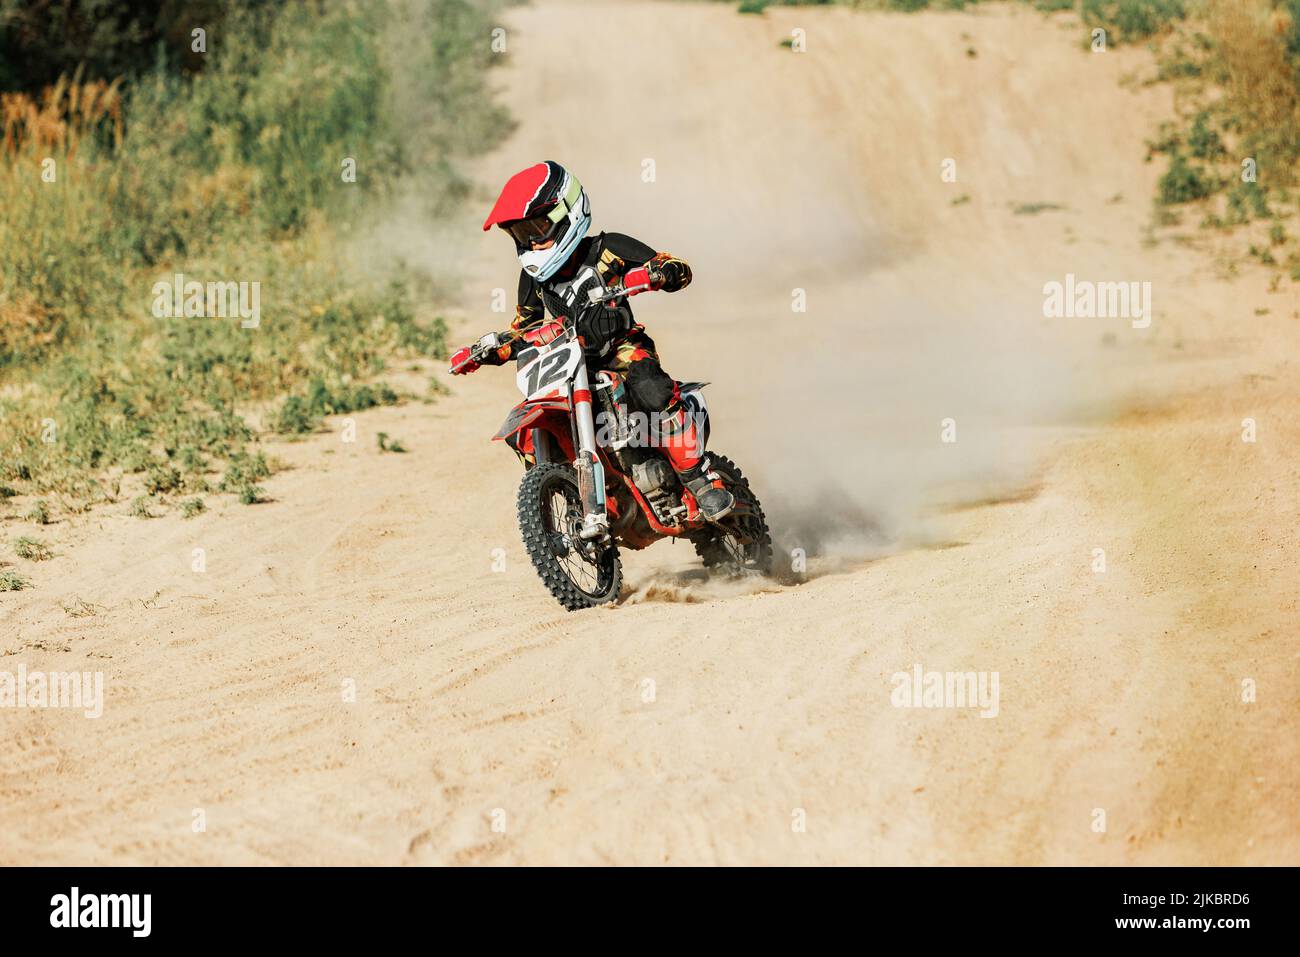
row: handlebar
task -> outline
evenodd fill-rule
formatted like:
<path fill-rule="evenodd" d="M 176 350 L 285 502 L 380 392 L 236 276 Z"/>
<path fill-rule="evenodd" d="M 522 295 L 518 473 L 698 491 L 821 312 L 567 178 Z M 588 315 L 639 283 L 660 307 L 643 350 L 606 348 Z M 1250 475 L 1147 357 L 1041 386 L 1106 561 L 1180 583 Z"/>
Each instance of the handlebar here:
<path fill-rule="evenodd" d="M 489 333 L 478 340 L 474 345 L 470 347 L 470 359 L 475 362 L 481 362 L 487 355 L 500 346 L 500 336 L 496 333 Z M 491 342 L 486 341 L 490 338 Z"/>
<path fill-rule="evenodd" d="M 608 303 L 651 288 L 650 283 L 644 283 L 628 288 L 617 287 L 606 291 L 602 293 L 594 287 L 588 291 L 588 297 L 589 305 L 594 305 Z"/>
<path fill-rule="evenodd" d="M 588 301 L 587 308 L 611 303 L 651 288 L 648 282 L 627 289 L 620 287 L 602 290 L 595 288 L 590 289 L 587 295 Z M 484 358 L 501 346 L 500 336 L 496 333 L 489 333 L 478 340 L 470 349 L 470 360 L 481 363 Z M 565 316 L 563 322 L 569 327 L 576 326 L 575 320 Z"/>

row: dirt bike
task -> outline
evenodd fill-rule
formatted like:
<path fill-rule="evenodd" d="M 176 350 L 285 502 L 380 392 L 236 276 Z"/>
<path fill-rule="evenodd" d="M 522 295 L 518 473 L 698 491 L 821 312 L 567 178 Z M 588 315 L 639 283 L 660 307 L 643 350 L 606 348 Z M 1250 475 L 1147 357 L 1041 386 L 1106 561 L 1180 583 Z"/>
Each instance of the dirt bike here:
<path fill-rule="evenodd" d="M 768 574 L 772 556 L 771 538 L 760 503 L 740 470 L 726 457 L 710 451 L 707 459 L 736 500 L 732 511 L 715 523 L 707 521 L 667 460 L 636 426 L 636 413 L 628 414 L 622 375 L 605 369 L 589 374 L 578 320 L 556 320 L 554 339 L 532 343 L 516 353 L 517 383 L 525 399 L 514 408 L 494 438 L 533 453 L 517 493 L 519 528 L 531 560 L 549 592 L 570 612 L 615 600 L 621 588 L 620 546 L 639 550 L 665 537 L 691 540 L 705 567 L 735 574 Z M 707 409 L 701 391 L 706 383 L 680 383 L 681 402 L 695 419 L 698 434 L 707 439 Z M 584 309 L 604 309 L 639 289 L 593 290 Z M 494 336 L 486 336 L 469 353 L 476 363 L 499 345 Z"/>

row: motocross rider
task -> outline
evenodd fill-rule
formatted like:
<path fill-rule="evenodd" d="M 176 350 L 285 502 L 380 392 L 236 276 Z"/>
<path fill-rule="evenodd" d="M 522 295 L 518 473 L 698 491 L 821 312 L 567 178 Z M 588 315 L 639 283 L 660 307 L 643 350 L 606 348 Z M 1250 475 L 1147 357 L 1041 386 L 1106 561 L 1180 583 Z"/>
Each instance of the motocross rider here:
<path fill-rule="evenodd" d="M 478 342 L 481 364 L 500 365 L 512 359 L 518 350 L 553 339 L 559 330 L 544 319 L 548 310 L 554 318 L 584 316 L 578 331 L 584 342 L 589 368 L 621 372 L 630 401 L 644 414 L 658 417 L 660 449 L 694 498 L 703 516 L 713 522 L 730 513 L 735 501 L 707 460 L 694 418 L 683 405 L 678 382 L 663 371 L 653 341 L 634 319 L 625 298 L 617 306 L 586 309 L 588 290 L 626 290 L 628 297 L 647 290 L 679 291 L 690 283 L 692 274 L 687 262 L 618 232 L 587 236 L 591 221 L 589 198 L 577 179 L 560 165 L 548 159 L 510 177 L 483 226 L 485 232 L 495 224 L 512 237 L 521 266 L 516 314 L 508 331 L 486 335 Z M 480 367 L 468 346 L 451 356 L 451 372 L 461 376 Z"/>

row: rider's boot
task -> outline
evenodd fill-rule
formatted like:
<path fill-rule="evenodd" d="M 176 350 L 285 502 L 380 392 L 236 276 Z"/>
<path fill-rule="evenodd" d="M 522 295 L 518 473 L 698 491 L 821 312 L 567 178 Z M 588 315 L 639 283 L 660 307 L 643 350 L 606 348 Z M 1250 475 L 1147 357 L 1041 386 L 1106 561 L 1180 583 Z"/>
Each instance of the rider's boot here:
<path fill-rule="evenodd" d="M 735 499 L 731 492 L 726 489 L 718 473 L 709 468 L 707 460 L 703 460 L 693 468 L 678 474 L 684 485 L 694 498 L 703 517 L 710 521 L 717 521 L 729 514 L 735 506 Z"/>
<path fill-rule="evenodd" d="M 663 451 L 684 485 L 694 498 L 703 517 L 710 521 L 717 521 L 731 512 L 735 504 L 734 496 L 725 487 L 719 475 L 711 469 L 704 452 L 704 437 L 701 433 L 699 420 L 685 408 L 684 403 L 678 400 L 667 410 L 660 423 L 659 442 Z"/>

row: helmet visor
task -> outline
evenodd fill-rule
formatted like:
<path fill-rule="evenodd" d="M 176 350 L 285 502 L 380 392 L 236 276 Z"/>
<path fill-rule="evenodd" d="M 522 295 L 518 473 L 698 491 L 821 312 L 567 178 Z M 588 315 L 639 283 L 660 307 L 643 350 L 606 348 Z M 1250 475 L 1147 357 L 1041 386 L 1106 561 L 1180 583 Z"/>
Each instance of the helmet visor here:
<path fill-rule="evenodd" d="M 527 248 L 534 244 L 543 244 L 558 237 L 566 218 L 563 214 L 557 221 L 551 219 L 554 208 L 530 218 L 501 223 L 500 227 L 511 235 L 519 247 Z"/>

